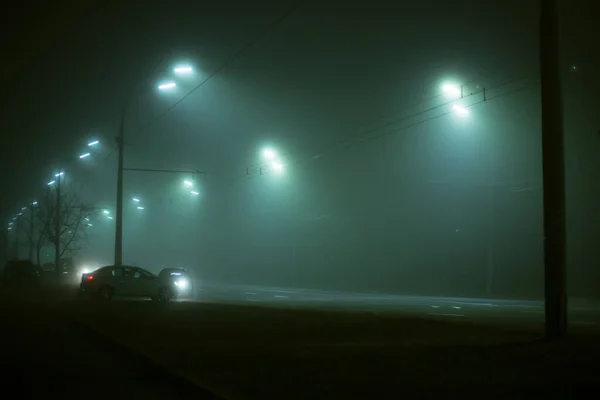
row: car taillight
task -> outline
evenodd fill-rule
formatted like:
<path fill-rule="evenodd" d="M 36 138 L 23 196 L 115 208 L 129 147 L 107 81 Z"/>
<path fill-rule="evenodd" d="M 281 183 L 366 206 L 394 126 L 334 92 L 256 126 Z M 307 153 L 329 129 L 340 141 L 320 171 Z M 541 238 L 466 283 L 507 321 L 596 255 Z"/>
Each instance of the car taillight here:
<path fill-rule="evenodd" d="M 88 275 L 87 277 L 86 275 L 86 280 L 89 281 L 93 280 L 94 278 L 94 276 L 92 275 Z"/>

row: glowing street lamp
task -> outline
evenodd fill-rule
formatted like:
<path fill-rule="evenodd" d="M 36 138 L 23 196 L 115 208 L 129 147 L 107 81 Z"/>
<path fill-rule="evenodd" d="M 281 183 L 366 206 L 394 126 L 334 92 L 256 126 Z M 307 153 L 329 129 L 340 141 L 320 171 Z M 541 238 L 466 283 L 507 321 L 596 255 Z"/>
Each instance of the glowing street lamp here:
<path fill-rule="evenodd" d="M 272 160 L 276 158 L 277 157 L 277 153 L 272 149 L 268 148 L 263 151 L 263 156 L 268 160 Z"/>
<path fill-rule="evenodd" d="M 284 171 L 285 167 L 281 162 L 276 161 L 271 164 L 272 167 L 276 172 L 281 173 Z"/>
<path fill-rule="evenodd" d="M 443 94 L 448 97 L 453 98 L 462 98 L 462 86 L 455 84 L 450 83 L 446 83 L 442 85 L 441 89 Z"/>
<path fill-rule="evenodd" d="M 79 158 L 82 159 L 90 156 L 90 153 L 87 153 L 80 155 Z"/>
<path fill-rule="evenodd" d="M 167 83 L 160 84 L 158 87 L 159 90 L 166 90 L 175 88 L 177 86 L 175 82 L 165 82 Z"/>
<path fill-rule="evenodd" d="M 110 211 L 106 210 L 101 211 L 104 213 L 102 214 L 110 214 Z"/>
<path fill-rule="evenodd" d="M 133 201 L 137 203 L 141 202 L 140 201 L 140 199 L 138 198 L 134 198 L 136 197 L 132 198 Z"/>
<path fill-rule="evenodd" d="M 94 141 L 88 143 L 88 146 L 94 146 L 100 143 L 99 142 L 98 140 L 94 140 Z"/>
<path fill-rule="evenodd" d="M 173 69 L 174 73 L 179 74 L 189 74 L 193 72 L 193 68 L 191 66 L 185 65 L 180 65 L 182 66 L 178 66 Z"/>
<path fill-rule="evenodd" d="M 456 104 L 452 106 L 452 108 L 456 113 L 458 115 L 463 117 L 468 116 L 469 113 L 468 110 L 464 107 Z"/>
<path fill-rule="evenodd" d="M 64 172 L 60 172 L 60 173 L 55 174 L 55 177 L 59 177 L 64 175 Z"/>
<path fill-rule="evenodd" d="M 184 180 L 184 182 L 183 182 L 185 186 L 190 187 L 194 186 L 193 185 L 193 182 L 189 180 Z"/>
<path fill-rule="evenodd" d="M 137 206 L 137 209 L 140 210 L 144 210 L 145 208 L 141 206 Z"/>
<path fill-rule="evenodd" d="M 195 195 L 199 195 L 199 192 L 191 190 L 193 191 L 190 192 L 191 194 L 197 196 Z"/>
<path fill-rule="evenodd" d="M 53 180 L 47 183 L 49 184 L 46 185 L 50 186 L 56 183 L 56 182 L 57 181 Z"/>

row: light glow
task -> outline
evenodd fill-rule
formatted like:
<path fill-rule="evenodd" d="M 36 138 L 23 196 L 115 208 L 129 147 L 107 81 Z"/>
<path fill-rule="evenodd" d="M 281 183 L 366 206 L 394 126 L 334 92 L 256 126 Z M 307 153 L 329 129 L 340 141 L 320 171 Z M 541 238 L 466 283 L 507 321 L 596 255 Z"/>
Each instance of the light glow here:
<path fill-rule="evenodd" d="M 263 152 L 264 157 L 269 160 L 272 160 L 276 158 L 277 156 L 276 152 L 274 150 L 270 149 L 265 149 Z"/>
<path fill-rule="evenodd" d="M 49 182 L 48 181 L 48 185 L 52 185 L 56 182 L 54 180 Z"/>
<path fill-rule="evenodd" d="M 133 198 L 131 199 L 135 202 L 139 202 L 141 201 L 137 198 Z"/>
<path fill-rule="evenodd" d="M 189 187 L 193 186 L 193 182 L 188 180 L 186 180 L 185 179 L 184 184 Z"/>
<path fill-rule="evenodd" d="M 467 109 L 464 107 L 456 104 L 452 106 L 452 109 L 460 116 L 467 116 L 469 113 Z"/>
<path fill-rule="evenodd" d="M 54 175 L 56 176 L 54 177 L 58 177 L 63 176 L 64 172 L 61 172 Z"/>
<path fill-rule="evenodd" d="M 88 146 L 94 146 L 100 143 L 98 142 L 100 141 L 96 140 L 94 141 L 93 141 L 89 143 L 88 142 Z"/>
<path fill-rule="evenodd" d="M 140 206 L 138 206 L 137 209 L 140 210 L 144 210 L 144 207 Z"/>
<path fill-rule="evenodd" d="M 162 84 L 158 86 L 158 89 L 163 90 L 171 89 L 176 87 L 177 86 L 175 82 L 168 82 L 163 84 Z"/>
<path fill-rule="evenodd" d="M 199 195 L 199 192 L 195 191 L 194 191 L 189 192 L 193 195 Z"/>
<path fill-rule="evenodd" d="M 191 66 L 183 65 L 174 68 L 174 72 L 178 74 L 188 74 L 193 72 L 193 68 Z"/>
<path fill-rule="evenodd" d="M 441 89 L 444 95 L 454 98 L 459 97 L 461 97 L 461 93 L 462 93 L 460 85 L 448 83 L 446 83 L 442 85 Z"/>
<path fill-rule="evenodd" d="M 101 211 L 105 214 L 110 214 L 110 211 L 106 210 Z"/>
<path fill-rule="evenodd" d="M 80 155 L 79 158 L 82 159 L 90 156 L 90 153 L 87 153 Z"/>
<path fill-rule="evenodd" d="M 281 162 L 273 162 L 271 165 L 274 170 L 278 172 L 283 172 L 285 167 Z"/>

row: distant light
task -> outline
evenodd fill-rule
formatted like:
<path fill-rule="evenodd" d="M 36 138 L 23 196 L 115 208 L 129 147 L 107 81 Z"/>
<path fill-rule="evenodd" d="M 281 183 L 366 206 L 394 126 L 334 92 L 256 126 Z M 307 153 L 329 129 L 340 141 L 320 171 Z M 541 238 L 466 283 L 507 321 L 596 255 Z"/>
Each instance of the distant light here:
<path fill-rule="evenodd" d="M 278 162 L 273 162 L 272 165 L 273 169 L 277 171 L 278 172 L 283 172 L 284 168 L 284 165 L 282 163 Z"/>
<path fill-rule="evenodd" d="M 199 192 L 195 191 L 191 191 L 190 193 L 194 195 L 199 195 Z"/>
<path fill-rule="evenodd" d="M 577 70 L 577 66 L 576 65 L 572 65 L 571 68 L 572 71 L 576 71 Z"/>
<path fill-rule="evenodd" d="M 22 206 L 21 211 L 23 211 L 27 209 L 27 207 L 23 207 Z"/>
<path fill-rule="evenodd" d="M 93 146 L 98 144 L 99 142 L 100 141 L 96 140 L 94 141 L 93 141 L 89 143 L 88 142 L 88 146 Z"/>
<path fill-rule="evenodd" d="M 55 174 L 55 177 L 63 176 L 64 172 L 60 172 L 60 173 Z"/>
<path fill-rule="evenodd" d="M 12 230 L 12 227 L 8 227 L 7 230 Z"/>
<path fill-rule="evenodd" d="M 101 211 L 105 214 L 110 214 L 110 211 L 106 210 Z"/>
<path fill-rule="evenodd" d="M 112 220 L 114 218 L 112 216 L 108 216 L 107 218 Z"/>
<path fill-rule="evenodd" d="M 35 200 L 32 204 L 33 206 L 34 204 L 34 206 L 38 204 L 37 200 L 36 202 Z"/>
<path fill-rule="evenodd" d="M 24 214 L 21 212 L 17 214 L 20 216 L 21 216 Z"/>
<path fill-rule="evenodd" d="M 188 180 L 185 180 L 184 183 L 186 186 L 193 186 L 193 182 Z"/>
<path fill-rule="evenodd" d="M 53 181 L 48 182 L 48 185 L 51 185 L 55 183 L 54 179 Z"/>
<path fill-rule="evenodd" d="M 458 115 L 463 116 L 467 116 L 469 113 L 467 109 L 466 108 L 455 104 L 452 108 Z"/>
<path fill-rule="evenodd" d="M 444 83 L 441 88 L 444 95 L 451 97 L 460 97 L 461 95 L 461 88 L 459 85 L 448 83 Z"/>
<path fill-rule="evenodd" d="M 135 202 L 139 202 L 140 200 L 137 198 L 133 198 L 131 199 Z"/>
<path fill-rule="evenodd" d="M 271 149 L 265 149 L 263 152 L 264 157 L 268 159 L 269 160 L 271 160 L 277 157 L 277 155 L 275 151 Z"/>
<path fill-rule="evenodd" d="M 86 153 L 84 154 L 79 156 L 80 159 L 85 158 L 91 155 L 89 154 L 91 153 Z"/>
<path fill-rule="evenodd" d="M 183 66 L 183 65 L 174 68 L 174 72 L 180 74 L 187 74 L 193 72 L 193 68 L 190 66 Z"/>
<path fill-rule="evenodd" d="M 13 222 L 9 222 L 8 224 L 9 226 L 13 225 Z"/>
<path fill-rule="evenodd" d="M 144 210 L 144 207 L 140 206 L 138 206 L 137 209 L 142 210 Z"/>
<path fill-rule="evenodd" d="M 88 226 L 90 227 L 94 226 L 90 223 L 88 223 Z"/>
<path fill-rule="evenodd" d="M 89 218 L 85 217 L 87 218 L 84 218 L 85 221 L 89 221 Z"/>
<path fill-rule="evenodd" d="M 158 89 L 163 90 L 171 89 L 176 87 L 176 83 L 174 82 L 168 82 L 163 84 L 162 84 L 158 86 Z"/>

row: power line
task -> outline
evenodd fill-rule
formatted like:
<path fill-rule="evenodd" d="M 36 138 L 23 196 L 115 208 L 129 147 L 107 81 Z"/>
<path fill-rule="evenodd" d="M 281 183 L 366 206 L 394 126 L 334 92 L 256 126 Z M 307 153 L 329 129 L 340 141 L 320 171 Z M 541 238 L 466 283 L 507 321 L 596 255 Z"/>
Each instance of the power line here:
<path fill-rule="evenodd" d="M 466 96 L 460 99 L 451 100 L 407 116 L 402 117 L 393 121 L 368 130 L 356 136 L 338 141 L 327 146 L 318 151 L 307 152 L 304 156 L 295 157 L 311 160 L 318 159 L 325 154 L 330 153 L 336 149 L 345 148 L 374 140 L 389 135 L 398 133 L 411 127 L 455 113 L 455 111 L 449 111 L 415 122 L 403 125 L 390 131 L 381 131 L 436 110 L 449 106 L 473 96 L 481 94 L 485 97 L 478 101 L 462 107 L 466 109 L 482 103 L 488 101 L 524 90 L 532 86 L 532 84 L 528 84 L 515 90 L 512 90 L 500 95 L 490 96 L 490 91 L 502 88 L 529 79 L 529 77 L 519 77 L 521 78 L 512 79 L 488 88 L 484 88 L 480 91 Z M 241 179 L 268 174 L 269 169 L 265 163 L 256 168 L 247 168 L 244 176 L 235 179 Z M 299 165 L 305 161 L 296 161 L 285 165 Z"/>
<path fill-rule="evenodd" d="M 167 114 L 185 100 L 192 94 L 217 75 L 224 69 L 231 64 L 247 51 L 268 35 L 273 30 L 277 27 L 303 4 L 307 0 L 300 0 L 294 4 L 266 27 L 256 36 L 242 47 L 223 63 L 207 77 L 185 95 L 178 100 L 172 105 L 153 119 L 144 125 L 134 133 L 137 134 L 155 123 Z"/>

